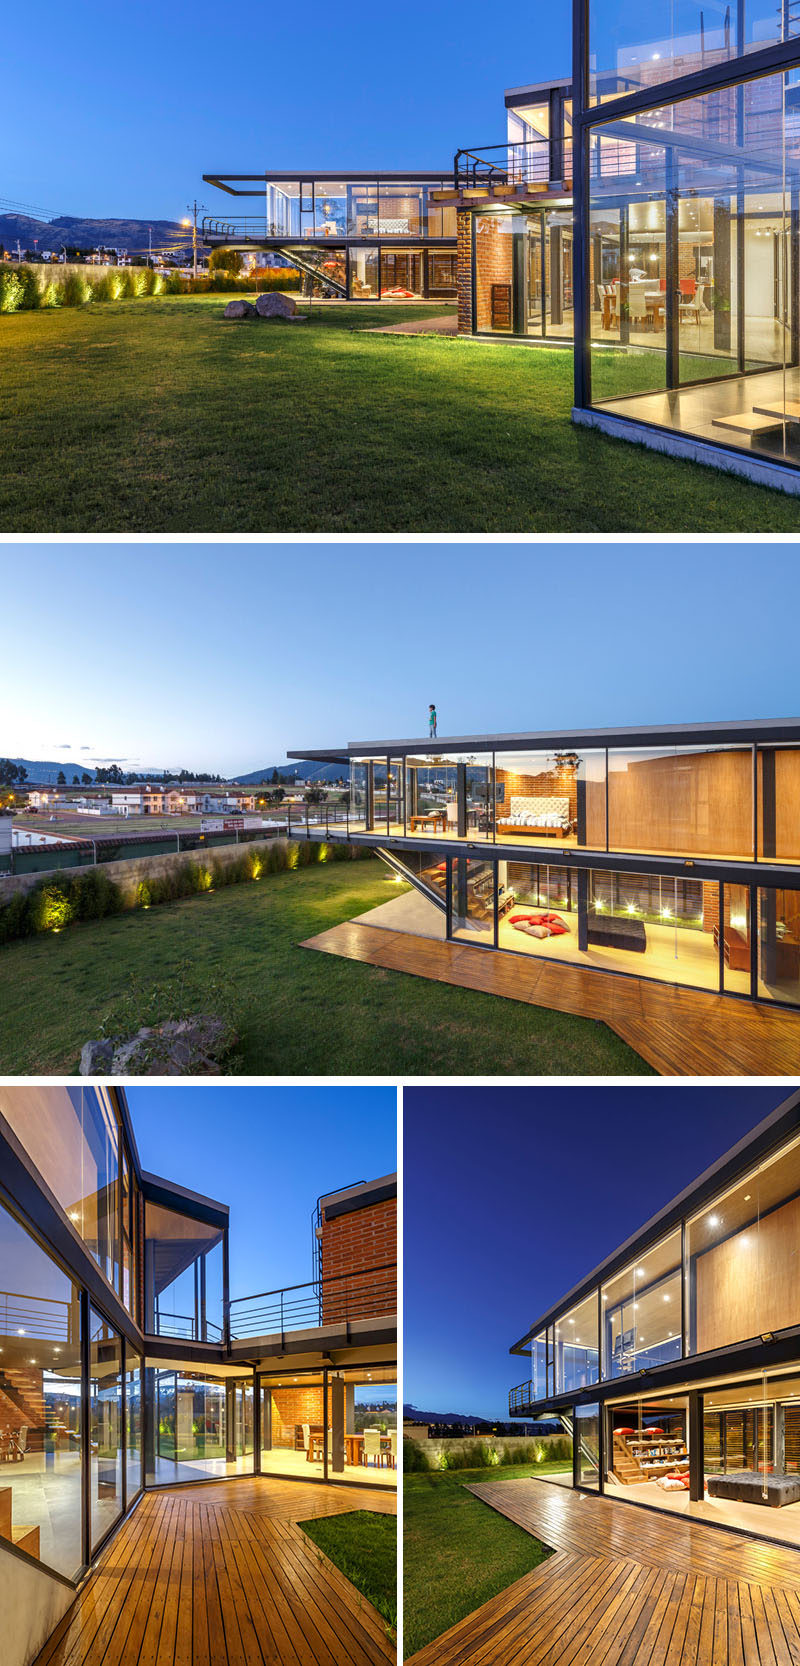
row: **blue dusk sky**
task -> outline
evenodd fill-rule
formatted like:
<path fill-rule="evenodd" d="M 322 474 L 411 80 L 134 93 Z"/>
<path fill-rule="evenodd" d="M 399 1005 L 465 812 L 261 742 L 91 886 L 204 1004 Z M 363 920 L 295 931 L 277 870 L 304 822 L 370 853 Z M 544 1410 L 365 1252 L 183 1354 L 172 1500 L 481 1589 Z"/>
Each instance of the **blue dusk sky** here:
<path fill-rule="evenodd" d="M 201 181 L 203 173 L 301 169 L 449 169 L 456 148 L 505 140 L 504 88 L 570 74 L 570 4 L 521 6 L 504 15 L 502 27 L 492 26 L 483 5 L 471 0 L 462 6 L 409 0 L 401 9 L 353 0 L 345 8 L 315 0 L 304 6 L 222 7 L 207 0 L 139 0 L 134 7 L 70 7 L 53 0 L 38 0 L 34 17 L 26 5 L 11 6 L 4 22 L 4 191 L 16 201 L 60 215 L 180 219 L 194 194 L 217 212 L 232 200 Z"/>
<path fill-rule="evenodd" d="M 319 1195 L 394 1172 L 397 1166 L 396 1090 L 388 1087 L 233 1087 L 176 1083 L 168 1087 L 128 1086 L 126 1092 L 143 1169 L 230 1205 L 230 1296 L 244 1296 L 310 1280 L 313 1271 L 311 1217 Z"/>
<path fill-rule="evenodd" d="M 793 545 L 503 544 L 170 545 L 4 546 L 0 556 L 0 589 L 5 617 L 21 627 L 5 633 L 0 671 L 0 755 L 75 763 L 118 762 L 128 770 L 187 767 L 233 775 L 284 761 L 286 750 L 424 735 L 429 701 L 438 704 L 440 736 L 582 726 L 800 716 L 792 623 L 800 614 L 800 563 Z"/>
<path fill-rule="evenodd" d="M 529 1378 L 528 1360 L 507 1351 L 549 1307 L 786 1098 L 787 1087 L 656 1086 L 405 1089 L 404 1101 L 404 1399 L 421 1409 L 506 1418 L 508 1388 Z"/>

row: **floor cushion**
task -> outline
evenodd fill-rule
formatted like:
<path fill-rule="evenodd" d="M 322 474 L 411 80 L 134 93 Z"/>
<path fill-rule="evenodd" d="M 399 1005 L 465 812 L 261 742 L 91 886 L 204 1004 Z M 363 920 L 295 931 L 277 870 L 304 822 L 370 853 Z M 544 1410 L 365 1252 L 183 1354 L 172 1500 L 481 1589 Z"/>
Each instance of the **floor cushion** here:
<path fill-rule="evenodd" d="M 550 923 L 549 930 L 551 935 L 557 936 L 569 933 L 569 929 L 563 921 L 557 920 Z"/>
<path fill-rule="evenodd" d="M 550 931 L 548 927 L 532 923 L 528 921 L 520 921 L 515 924 L 515 929 L 524 933 L 540 939 L 545 939 L 549 937 Z"/>

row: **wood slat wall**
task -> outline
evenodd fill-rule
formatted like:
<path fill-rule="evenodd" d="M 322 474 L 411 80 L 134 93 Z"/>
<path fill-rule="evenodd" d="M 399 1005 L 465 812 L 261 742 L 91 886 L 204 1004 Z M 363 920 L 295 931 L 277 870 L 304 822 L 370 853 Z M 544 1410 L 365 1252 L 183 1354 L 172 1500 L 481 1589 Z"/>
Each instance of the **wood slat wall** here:
<path fill-rule="evenodd" d="M 545 1481 L 523 1480 L 472 1486 L 467 1490 L 556 1550 L 556 1554 L 411 1658 L 407 1666 L 796 1666 L 800 1659 L 800 1553 L 746 1539 L 693 1522 L 647 1513 L 610 1499 L 579 1494 Z"/>
<path fill-rule="evenodd" d="M 361 1508 L 395 1514 L 396 1499 L 370 1491 L 298 1484 L 259 1478 L 147 1493 L 115 1537 L 33 1666 L 287 1666 L 383 1666 L 396 1658 L 382 1618 L 302 1531 L 302 1521 Z"/>
<path fill-rule="evenodd" d="M 605 1022 L 661 1075 L 796 1075 L 800 1061 L 800 1013 L 742 999 L 578 967 L 435 940 L 349 921 L 304 942 L 303 947 L 494 995 Z"/>

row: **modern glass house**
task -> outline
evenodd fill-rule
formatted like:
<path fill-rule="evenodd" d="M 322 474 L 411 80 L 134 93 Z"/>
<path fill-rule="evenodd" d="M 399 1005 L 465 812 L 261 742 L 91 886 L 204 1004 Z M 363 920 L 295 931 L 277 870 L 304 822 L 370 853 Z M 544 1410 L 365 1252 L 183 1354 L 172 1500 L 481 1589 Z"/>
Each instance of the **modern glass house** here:
<path fill-rule="evenodd" d="M 229 1208 L 142 1170 L 125 1094 L 115 1087 L 0 1087 L 0 1600 L 4 1609 L 23 1603 L 26 1629 L 13 1658 L 27 1659 L 52 1628 L 105 1543 L 149 1488 L 262 1475 L 386 1487 L 396 1486 L 396 1175 L 361 1183 L 318 1200 L 312 1219 L 315 1276 L 308 1283 L 232 1300 L 229 1295 Z"/>
<path fill-rule="evenodd" d="M 308 176 L 271 172 L 259 175 L 205 174 L 203 179 L 231 197 L 255 199 L 252 212 L 242 217 L 236 212 L 204 217 L 202 235 L 205 246 L 277 252 L 328 290 L 350 300 L 399 298 L 450 298 L 456 294 L 456 209 L 436 200 L 436 190 L 449 182 L 446 173 L 386 173 L 379 175 L 318 172 Z"/>
<path fill-rule="evenodd" d="M 573 118 L 574 126 L 576 418 L 632 439 L 797 489 L 800 322 L 800 23 L 795 6 L 741 1 L 710 11 L 693 0 L 677 9 L 660 3 L 635 14 L 615 0 L 574 0 Z M 611 341 L 627 350 L 622 369 L 602 353 L 601 341 Z"/>
<path fill-rule="evenodd" d="M 292 835 L 369 844 L 414 890 L 392 902 L 392 929 L 458 941 L 483 952 L 497 951 L 796 1007 L 800 1004 L 800 720 L 461 737 L 438 741 L 412 740 L 352 743 L 340 749 L 296 751 L 289 756 L 340 764 L 349 781 L 348 803 L 292 819 Z"/>
<path fill-rule="evenodd" d="M 528 1361 L 528 1377 L 510 1392 L 511 1417 L 557 1415 L 573 1436 L 573 1473 L 557 1481 L 640 1505 L 800 1544 L 800 1092 L 793 1095 L 535 1321 L 509 1351 Z M 658 1116 L 646 1136 L 658 1150 Z M 625 1151 L 619 1153 L 620 1186 L 625 1184 Z"/>

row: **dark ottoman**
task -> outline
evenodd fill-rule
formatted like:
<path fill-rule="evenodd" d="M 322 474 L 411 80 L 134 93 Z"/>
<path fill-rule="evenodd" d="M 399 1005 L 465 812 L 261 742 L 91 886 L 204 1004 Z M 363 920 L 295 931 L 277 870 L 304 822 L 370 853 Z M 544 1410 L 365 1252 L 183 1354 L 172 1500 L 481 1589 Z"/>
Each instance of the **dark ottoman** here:
<path fill-rule="evenodd" d="M 750 1470 L 709 1477 L 707 1483 L 708 1494 L 713 1497 L 730 1498 L 737 1501 L 768 1505 L 775 1508 L 800 1501 L 800 1475 L 770 1474 L 763 1478 Z M 766 1498 L 763 1492 L 766 1486 Z"/>

